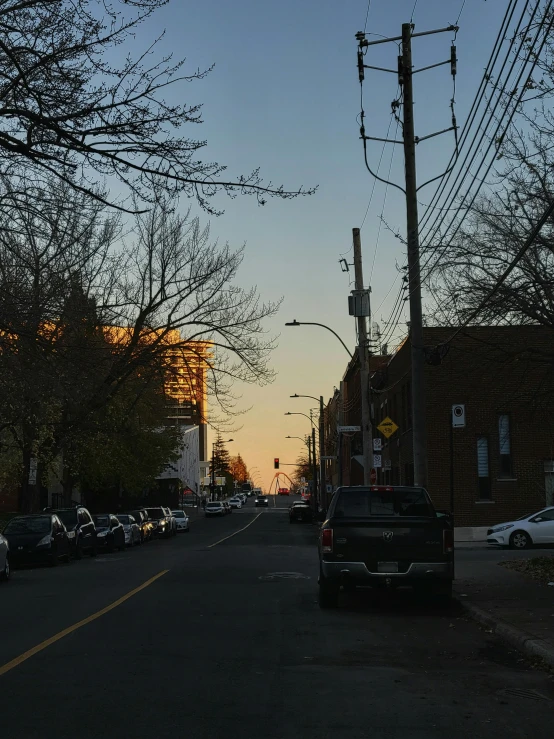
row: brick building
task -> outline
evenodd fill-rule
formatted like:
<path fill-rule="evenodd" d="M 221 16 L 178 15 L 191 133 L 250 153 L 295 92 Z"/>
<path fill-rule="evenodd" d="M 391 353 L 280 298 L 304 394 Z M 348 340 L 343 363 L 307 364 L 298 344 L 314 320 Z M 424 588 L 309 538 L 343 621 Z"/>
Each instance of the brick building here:
<path fill-rule="evenodd" d="M 428 457 L 428 488 L 438 509 L 450 509 L 450 433 L 453 404 L 464 404 L 466 414 L 466 427 L 453 430 L 454 508 L 457 526 L 482 526 L 523 515 L 554 501 L 554 334 L 546 328 L 531 326 L 505 326 L 501 327 L 478 327 L 462 330 L 452 342 L 445 343 L 453 334 L 453 328 L 424 328 L 424 339 L 428 361 L 425 367 L 426 414 Z M 372 369 L 374 428 L 388 415 L 399 427 L 389 440 L 382 437 L 382 467 L 378 473 L 378 483 L 413 484 L 413 468 L 411 417 L 411 347 L 408 339 L 392 357 Z M 333 483 L 338 485 L 340 469 L 343 484 L 361 484 L 363 471 L 360 461 L 361 437 L 360 433 L 341 439 L 340 459 L 328 473 Z M 345 426 L 360 424 L 359 377 L 355 360 L 349 364 L 343 380 L 340 417 Z"/>

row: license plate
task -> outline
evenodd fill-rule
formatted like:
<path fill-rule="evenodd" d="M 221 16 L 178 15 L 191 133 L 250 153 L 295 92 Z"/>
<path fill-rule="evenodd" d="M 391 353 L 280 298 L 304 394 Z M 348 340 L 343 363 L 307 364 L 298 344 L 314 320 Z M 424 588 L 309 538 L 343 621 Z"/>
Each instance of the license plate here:
<path fill-rule="evenodd" d="M 383 573 L 398 573 L 398 562 L 378 562 L 378 572 Z"/>

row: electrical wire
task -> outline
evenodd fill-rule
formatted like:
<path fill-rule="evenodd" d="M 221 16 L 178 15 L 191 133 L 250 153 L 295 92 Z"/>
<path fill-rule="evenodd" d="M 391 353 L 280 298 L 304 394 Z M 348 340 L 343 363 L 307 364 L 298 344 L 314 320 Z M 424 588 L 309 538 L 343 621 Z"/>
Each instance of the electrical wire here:
<path fill-rule="evenodd" d="M 510 0 L 498 33 L 490 56 L 478 89 L 473 101 L 467 118 L 462 128 L 459 145 L 460 152 L 465 144 L 475 120 L 501 49 L 504 40 L 519 0 Z M 438 184 L 429 204 L 420 220 L 420 231 L 422 231 L 431 217 L 434 209 L 434 204 L 442 197 L 452 173 L 451 166 L 454 160 L 454 152 L 447 166 L 444 177 Z M 520 20 L 519 26 L 530 1 L 528 0 Z M 485 113 L 483 115 L 477 129 L 481 127 Z M 508 55 L 512 47 L 511 43 L 507 53 Z M 444 200 L 448 200 L 452 190 Z M 466 160 L 461 165 L 462 171 Z"/>
<path fill-rule="evenodd" d="M 458 205 L 458 214 L 468 196 L 491 149 L 496 142 L 499 130 L 511 104 L 511 99 L 509 99 L 502 112 L 496 116 L 496 112 L 502 100 L 506 95 L 506 89 L 526 39 L 527 31 L 530 27 L 539 8 L 540 3 L 538 0 L 525 32 L 521 33 L 520 29 L 524 18 L 522 13 L 499 73 L 500 79 L 514 46 L 515 39 L 519 36 L 520 42 L 503 84 L 491 110 L 489 101 L 486 106 L 477 130 L 473 137 L 471 144 L 447 197 L 447 201 L 454 202 L 458 196 L 466 179 L 471 173 L 471 169 L 478 155 L 482 153 L 482 144 L 488 137 L 489 143 L 485 153 L 481 158 L 480 164 L 464 197 Z M 439 215 L 428 229 L 428 234 L 421 240 L 431 242 L 436 236 L 445 219 Z M 522 76 L 531 54 L 533 46 L 532 45 L 526 61 L 522 64 L 519 76 L 513 89 L 517 89 Z M 477 144 L 473 150 L 477 137 L 489 108 L 490 113 L 486 124 L 483 128 Z M 492 166 L 492 159 L 475 195 L 476 197 Z M 494 124 L 495 120 L 499 121 L 493 134 L 488 133 L 489 125 Z M 542 26 L 542 22 L 536 34 L 535 41 L 538 37 Z M 511 119 L 515 113 L 517 105 L 513 108 L 510 118 Z M 527 0 L 524 11 L 525 12 L 531 0 Z M 517 104 L 521 101 L 523 89 Z M 454 216 L 449 227 L 456 220 Z M 425 252 L 425 243 L 421 249 Z M 428 258 L 424 266 L 430 262 Z M 472 150 L 473 154 L 468 162 Z M 437 246 L 434 250 L 441 247 Z"/>
<path fill-rule="evenodd" d="M 520 87 L 521 81 L 529 63 L 532 64 L 526 76 L 527 81 L 531 76 L 539 59 L 554 21 L 551 17 L 545 30 L 544 27 L 554 0 L 549 0 L 544 14 L 538 26 L 533 41 L 530 45 L 526 59 L 522 62 L 520 72 L 515 82 L 514 90 Z M 526 91 L 526 86 L 524 83 L 515 104 L 510 94 L 504 114 L 499 117 L 499 121 L 495 131 L 489 140 L 489 144 L 476 172 L 462 200 L 459 204 L 459 210 L 461 210 L 473 187 L 491 149 L 496 143 L 499 138 L 500 129 L 505 124 L 499 140 L 504 138 Z M 494 163 L 494 157 L 492 157 L 481 180 L 479 185 L 474 192 L 470 202 L 461 218 L 457 223 L 454 232 L 450 235 L 449 240 L 455 237 L 479 193 Z M 423 266 L 422 270 L 426 268 L 436 252 L 440 250 L 435 262 L 428 270 L 423 279 L 427 278 L 435 268 L 449 245 L 448 242 L 429 251 L 430 255 Z M 544 35 L 538 51 L 535 51 L 535 45 L 544 29 Z M 517 54 L 517 58 L 527 36 L 527 30 L 523 35 Z M 436 235 L 445 218 L 443 217 L 430 238 Z M 533 22 L 534 16 L 540 5 L 538 1 L 528 26 Z M 504 95 L 509 75 L 502 88 L 501 96 Z M 447 229 L 446 234 L 453 225 L 455 221 L 455 215 Z M 506 121 L 505 116 L 511 105 L 512 109 Z M 456 198 L 461 188 L 462 180 L 455 196 Z M 498 100 L 493 112 L 495 112 L 498 104 Z"/>
<path fill-rule="evenodd" d="M 367 26 L 370 9 L 371 4 L 371 0 L 368 0 L 367 10 L 366 13 L 364 27 L 364 34 L 365 34 Z"/>

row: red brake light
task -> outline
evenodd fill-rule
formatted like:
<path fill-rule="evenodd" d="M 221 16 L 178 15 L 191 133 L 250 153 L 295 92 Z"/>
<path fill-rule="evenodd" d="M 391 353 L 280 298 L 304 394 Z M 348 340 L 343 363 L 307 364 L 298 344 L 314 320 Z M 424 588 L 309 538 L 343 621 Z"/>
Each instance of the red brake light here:
<path fill-rule="evenodd" d="M 322 552 L 329 553 L 333 551 L 333 531 L 330 527 L 322 530 L 322 536 L 321 540 L 322 548 Z"/>
<path fill-rule="evenodd" d="M 445 529 L 443 532 L 443 549 L 444 553 L 450 553 L 454 551 L 454 540 L 453 529 Z"/>

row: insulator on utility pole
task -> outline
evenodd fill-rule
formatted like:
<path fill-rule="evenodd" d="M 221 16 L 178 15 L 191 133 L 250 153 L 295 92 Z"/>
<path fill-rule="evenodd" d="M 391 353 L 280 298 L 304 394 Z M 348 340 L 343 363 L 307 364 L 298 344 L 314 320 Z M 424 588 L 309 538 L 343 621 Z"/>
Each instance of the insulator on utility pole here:
<path fill-rule="evenodd" d="M 450 62 L 451 66 L 451 73 L 453 77 L 455 77 L 457 72 L 457 65 L 456 46 L 452 44 L 451 49 L 451 58 Z"/>
<path fill-rule="evenodd" d="M 403 58 L 400 54 L 398 57 L 398 84 L 403 87 L 404 81 L 404 71 Z"/>
<path fill-rule="evenodd" d="M 363 54 L 361 50 L 360 49 L 357 53 L 357 57 L 358 69 L 359 79 L 360 83 L 362 83 L 364 79 L 364 71 Z"/>

